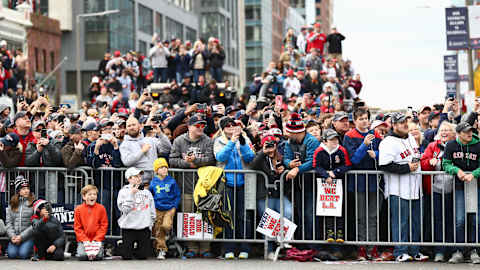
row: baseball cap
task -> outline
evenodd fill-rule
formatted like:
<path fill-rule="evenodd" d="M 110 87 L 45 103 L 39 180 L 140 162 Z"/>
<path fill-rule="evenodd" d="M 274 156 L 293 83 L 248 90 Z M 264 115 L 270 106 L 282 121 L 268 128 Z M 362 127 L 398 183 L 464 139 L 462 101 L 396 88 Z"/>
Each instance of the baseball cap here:
<path fill-rule="evenodd" d="M 423 112 L 423 111 L 428 109 L 428 110 L 432 111 L 432 108 L 429 106 L 422 106 L 419 111 L 419 113 Z"/>
<path fill-rule="evenodd" d="M 396 123 L 400 123 L 406 121 L 407 119 L 406 115 L 402 113 L 395 113 L 391 115 L 391 120 L 392 124 Z"/>
<path fill-rule="evenodd" d="M 35 121 L 32 126 L 32 129 L 35 130 L 41 125 L 44 129 L 46 126 L 46 125 L 44 121 L 38 120 L 40 121 Z"/>
<path fill-rule="evenodd" d="M 19 136 L 15 133 L 9 133 L 4 137 L 0 139 L 0 142 L 6 146 L 8 146 L 15 147 L 19 142 Z"/>
<path fill-rule="evenodd" d="M 261 141 L 261 145 L 263 146 L 266 142 L 271 141 L 272 141 L 276 142 L 276 138 L 274 136 L 270 135 L 263 137 Z"/>
<path fill-rule="evenodd" d="M 342 111 L 343 112 L 339 112 L 335 113 L 335 114 L 332 121 L 339 121 L 345 118 L 347 118 L 348 120 L 349 117 L 347 113 Z"/>
<path fill-rule="evenodd" d="M 335 137 L 339 137 L 339 135 L 335 130 L 331 129 L 328 129 L 324 131 L 323 137 L 325 140 L 329 140 L 335 138 Z"/>
<path fill-rule="evenodd" d="M 81 134 L 81 127 L 78 125 L 72 125 L 69 131 L 69 134 Z"/>
<path fill-rule="evenodd" d="M 16 113 L 13 119 L 13 123 L 16 123 L 17 120 L 26 116 L 31 117 L 31 113 L 26 111 L 21 111 Z"/>
<path fill-rule="evenodd" d="M 138 174 L 142 174 L 145 173 L 141 170 L 134 167 L 131 167 L 127 169 L 125 173 L 125 177 L 127 180 L 133 176 L 140 175 Z"/>
<path fill-rule="evenodd" d="M 100 122 L 100 127 L 103 128 L 107 127 L 108 126 L 113 126 L 114 124 L 114 122 L 109 120 L 110 119 L 102 119 Z"/>
<path fill-rule="evenodd" d="M 194 115 L 189 119 L 188 124 L 190 126 L 201 123 L 205 124 L 207 123 L 203 116 L 199 114 L 196 114 Z"/>
<path fill-rule="evenodd" d="M 86 131 L 98 131 L 98 127 L 96 123 L 92 122 L 88 124 L 84 127 L 85 132 Z"/>
<path fill-rule="evenodd" d="M 428 117 L 428 121 L 432 121 L 435 117 L 440 116 L 440 112 L 431 112 Z"/>
<path fill-rule="evenodd" d="M 459 124 L 456 127 L 456 132 L 458 133 L 465 132 L 470 130 L 474 130 L 474 126 L 473 128 L 469 123 L 465 122 L 463 122 Z"/>
<path fill-rule="evenodd" d="M 380 120 L 374 120 L 371 125 L 371 129 L 375 129 L 377 127 L 383 125 L 387 126 L 387 125 L 384 121 Z"/>
<path fill-rule="evenodd" d="M 226 125 L 230 123 L 234 123 L 235 122 L 232 118 L 228 116 L 225 116 L 221 118 L 219 122 L 219 125 L 222 130 L 224 129 Z"/>

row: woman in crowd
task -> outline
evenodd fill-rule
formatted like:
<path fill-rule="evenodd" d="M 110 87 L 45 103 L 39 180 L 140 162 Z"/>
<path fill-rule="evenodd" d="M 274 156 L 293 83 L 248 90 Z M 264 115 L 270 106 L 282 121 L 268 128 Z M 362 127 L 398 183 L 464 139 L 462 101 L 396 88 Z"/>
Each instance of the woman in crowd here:
<path fill-rule="evenodd" d="M 417 144 L 420 148 L 420 152 L 423 153 L 425 149 L 422 149 L 421 144 L 422 146 L 423 139 L 423 135 L 420 131 L 418 124 L 411 122 L 408 125 L 408 130 L 410 134 L 414 137 Z"/>
<path fill-rule="evenodd" d="M 7 249 L 8 257 L 12 259 L 29 259 L 32 254 L 34 244 L 32 239 L 33 233 L 30 220 L 33 214 L 32 204 L 35 199 L 34 195 L 30 190 L 29 181 L 21 175 L 15 179 L 15 195 L 11 198 L 10 203 L 7 209 L 6 223 L 7 233 L 10 241 Z"/>
<path fill-rule="evenodd" d="M 222 82 L 223 80 L 223 68 L 225 57 L 225 52 L 218 39 L 214 39 L 212 43 L 211 48 L 209 48 L 209 54 L 210 72 L 211 76 L 218 82 Z"/>
<path fill-rule="evenodd" d="M 453 230 L 454 226 L 453 221 L 453 195 L 454 176 L 445 174 L 431 176 L 424 176 L 423 181 L 424 193 L 427 195 L 424 204 L 425 209 L 431 209 L 432 200 L 430 196 L 433 196 L 433 215 L 424 213 L 424 224 L 426 224 L 426 236 L 431 239 L 431 222 L 435 223 L 433 237 L 435 242 L 453 242 Z M 445 121 L 439 126 L 439 132 L 436 137 L 435 141 L 429 144 L 421 158 L 421 165 L 422 171 L 443 171 L 442 160 L 447 141 L 455 140 L 456 135 L 455 130 L 455 125 Z M 434 262 L 442 262 L 446 261 L 446 255 L 452 252 L 452 249 L 444 246 L 436 246 L 434 249 L 435 253 Z"/>
<path fill-rule="evenodd" d="M 204 48 L 204 44 L 200 41 L 196 41 L 194 45 L 194 49 L 190 66 L 193 71 L 194 83 L 198 83 L 198 80 L 199 76 L 204 76 L 205 74 L 205 70 L 207 66 L 208 62 L 208 57 L 207 53 Z"/>

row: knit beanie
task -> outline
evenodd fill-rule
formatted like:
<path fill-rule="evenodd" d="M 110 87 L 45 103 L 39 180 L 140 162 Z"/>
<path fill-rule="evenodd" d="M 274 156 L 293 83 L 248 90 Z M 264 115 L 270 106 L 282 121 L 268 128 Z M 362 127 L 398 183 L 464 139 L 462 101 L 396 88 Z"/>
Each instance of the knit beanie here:
<path fill-rule="evenodd" d="M 167 167 L 167 168 L 169 167 L 167 162 L 165 158 L 159 158 L 155 160 L 153 164 L 153 167 L 155 174 L 159 168 L 163 167 Z"/>
<path fill-rule="evenodd" d="M 16 177 L 15 182 L 15 192 L 18 193 L 24 187 L 30 187 L 29 182 L 23 175 L 20 175 Z"/>
<path fill-rule="evenodd" d="M 39 214 L 40 210 L 43 208 L 47 206 L 48 202 L 48 201 L 42 199 L 38 199 L 33 202 L 33 210 L 35 214 Z"/>
<path fill-rule="evenodd" d="M 286 125 L 286 131 L 288 131 L 290 133 L 300 133 L 305 131 L 305 126 L 303 121 L 298 113 L 292 113 L 289 118 Z"/>

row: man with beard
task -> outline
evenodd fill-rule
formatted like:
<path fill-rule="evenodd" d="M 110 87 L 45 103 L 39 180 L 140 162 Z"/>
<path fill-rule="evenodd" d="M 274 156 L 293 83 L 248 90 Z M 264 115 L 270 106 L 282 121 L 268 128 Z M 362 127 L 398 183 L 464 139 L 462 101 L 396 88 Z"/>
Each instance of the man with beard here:
<path fill-rule="evenodd" d="M 82 157 L 82 153 L 85 147 L 81 141 L 82 137 L 81 132 L 81 126 L 75 125 L 70 128 L 69 133 L 70 140 L 61 150 L 62 158 L 65 166 L 70 169 L 83 165 L 84 161 Z"/>
<path fill-rule="evenodd" d="M 138 120 L 131 116 L 126 123 L 127 135 L 125 135 L 124 140 L 120 147 L 120 153 L 123 164 L 127 167 L 135 167 L 144 171 L 143 179 L 143 183 L 149 183 L 153 177 L 153 173 L 152 175 L 154 161 L 159 157 L 163 157 L 168 158 L 171 148 L 171 144 L 167 137 L 164 135 L 159 138 L 153 137 L 144 137 L 142 133 L 140 132 L 142 128 Z"/>
<path fill-rule="evenodd" d="M 33 135 L 33 134 L 30 128 L 31 128 L 30 113 L 25 111 L 19 111 L 15 116 L 13 120 L 15 127 L 14 133 L 15 133 L 19 136 L 20 142 L 22 146 L 22 155 L 21 162 L 17 165 L 21 166 L 25 166 L 25 154 L 27 147 L 27 145 L 31 142 L 37 143 L 37 141 Z"/>

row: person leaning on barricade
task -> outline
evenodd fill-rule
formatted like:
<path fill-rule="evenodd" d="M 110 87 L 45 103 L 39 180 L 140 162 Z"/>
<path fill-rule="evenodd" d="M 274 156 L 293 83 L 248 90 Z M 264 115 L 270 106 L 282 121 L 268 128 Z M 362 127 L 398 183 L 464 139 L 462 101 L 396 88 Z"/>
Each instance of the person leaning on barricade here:
<path fill-rule="evenodd" d="M 0 139 L 0 165 L 5 168 L 13 168 L 17 166 L 21 162 L 22 154 L 21 144 L 19 144 L 19 136 L 15 133 L 9 133 L 4 137 Z"/>
<path fill-rule="evenodd" d="M 443 168 L 446 173 L 455 176 L 455 192 L 454 196 L 455 200 L 455 237 L 456 243 L 473 242 L 479 242 L 475 237 L 479 235 L 478 228 L 478 220 L 476 220 L 480 206 L 480 200 L 477 199 L 476 212 L 470 214 L 467 210 L 467 203 L 473 198 L 468 198 L 467 188 L 477 189 L 479 192 L 478 184 L 474 186 L 467 186 L 474 179 L 478 180 L 480 173 L 480 141 L 478 137 L 473 135 L 474 128 L 466 122 L 462 122 L 456 126 L 457 139 L 447 143 L 442 163 Z M 467 250 L 464 248 L 458 248 L 449 261 L 449 263 L 460 263 L 464 262 L 464 254 Z M 480 264 L 480 256 L 475 248 L 470 251 L 470 261 L 475 264 Z M 467 239 L 464 238 L 467 234 Z"/>
<path fill-rule="evenodd" d="M 123 186 L 118 195 L 117 205 L 122 214 L 118 221 L 119 226 L 122 230 L 122 238 L 123 244 L 122 259 L 126 260 L 130 260 L 134 258 L 139 259 L 146 259 L 151 253 L 151 232 L 156 216 L 154 200 L 150 191 L 144 189 L 144 185 L 142 182 L 143 171 L 131 166 L 125 173 L 125 177 L 128 181 L 128 185 Z M 137 243 L 137 248 L 134 248 L 134 243 Z"/>
<path fill-rule="evenodd" d="M 82 156 L 85 146 L 82 142 L 81 126 L 77 125 L 73 125 L 70 129 L 68 134 L 69 136 L 69 141 L 61 150 L 62 157 L 64 165 L 68 168 L 71 169 L 75 168 L 84 164 L 84 160 Z"/>
<path fill-rule="evenodd" d="M 388 199 L 390 210 L 390 224 L 392 237 L 391 241 L 405 243 L 410 241 L 415 242 L 420 242 L 421 220 L 420 214 L 421 186 L 421 175 L 412 173 L 421 171 L 420 164 L 420 155 L 419 148 L 413 136 L 409 135 L 407 117 L 401 113 L 394 113 L 391 118 L 393 128 L 391 132 L 379 145 L 379 161 L 380 169 L 385 171 L 385 195 Z M 424 261 L 428 260 L 428 256 L 423 255 L 420 251 L 419 246 L 409 246 L 397 245 L 394 249 L 394 254 L 397 262 L 413 261 Z"/>
<path fill-rule="evenodd" d="M 313 155 L 320 143 L 313 135 L 306 133 L 304 124 L 298 113 L 292 113 L 286 124 L 286 129 L 289 139 L 285 146 L 283 161 L 284 165 L 290 170 L 286 176 L 286 181 L 292 180 L 296 179 L 294 183 L 295 200 L 294 205 L 297 215 L 295 218 L 297 224 L 305 224 L 303 229 L 301 225 L 297 231 L 304 231 L 305 240 L 319 239 L 313 235 L 314 229 L 313 227 L 315 214 L 314 212 L 315 206 L 315 199 L 314 194 L 315 186 L 315 182 L 311 174 L 306 174 L 301 177 L 296 177 L 306 172 L 310 171 L 313 167 Z M 315 230 L 319 236 L 319 230 L 315 229 Z M 318 222 L 314 223 L 318 226 Z M 304 199 L 304 204 L 301 203 Z M 302 212 L 302 205 L 304 207 Z"/>
<path fill-rule="evenodd" d="M 215 165 L 215 158 L 213 152 L 213 142 L 204 132 L 206 122 L 202 114 L 196 114 L 188 119 L 188 132 L 177 137 L 173 143 L 169 161 L 172 168 L 193 169 L 197 169 L 204 166 Z M 197 173 L 185 172 L 176 177 L 179 186 L 182 191 L 182 212 L 189 213 L 195 213 L 193 195 L 195 180 L 194 175 Z M 186 257 L 195 257 L 199 254 L 204 257 L 214 257 L 210 250 L 210 243 L 206 242 L 186 242 L 187 250 Z"/>
<path fill-rule="evenodd" d="M 97 202 L 98 191 L 97 187 L 90 185 L 86 185 L 81 191 L 83 202 L 80 206 L 76 207 L 74 213 L 74 228 L 77 244 L 77 252 L 76 256 L 82 261 L 89 260 L 102 260 L 104 255 L 103 252 L 103 242 L 108 229 L 108 219 L 105 207 Z"/>

